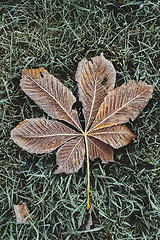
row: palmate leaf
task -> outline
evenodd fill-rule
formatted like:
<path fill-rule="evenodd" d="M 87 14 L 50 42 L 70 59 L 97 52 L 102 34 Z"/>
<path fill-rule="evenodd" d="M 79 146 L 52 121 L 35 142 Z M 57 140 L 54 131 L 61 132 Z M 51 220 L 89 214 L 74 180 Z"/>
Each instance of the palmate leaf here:
<path fill-rule="evenodd" d="M 113 148 L 117 149 L 126 145 L 132 140 L 136 140 L 136 135 L 131 132 L 124 124 L 130 120 L 134 120 L 145 107 L 152 95 L 153 90 L 153 86 L 147 84 L 143 82 L 136 83 L 132 81 L 113 90 L 115 85 L 116 73 L 114 68 L 111 62 L 105 59 L 102 53 L 89 61 L 84 59 L 79 63 L 76 74 L 76 79 L 79 89 L 79 98 L 82 103 L 85 122 L 85 129 L 83 129 L 78 119 L 76 110 L 73 110 L 72 107 L 76 100 L 71 91 L 62 84 L 59 80 L 54 77 L 43 68 L 23 70 L 22 75 L 21 86 L 25 93 L 41 107 L 53 120 L 47 120 L 43 118 L 29 119 L 22 122 L 15 128 L 11 131 L 11 138 L 22 148 L 32 153 L 46 153 L 55 150 L 59 147 L 57 154 L 57 165 L 59 166 L 55 173 L 56 174 L 64 172 L 69 173 L 76 172 L 81 168 L 85 154 L 87 158 L 88 192 L 87 209 L 90 209 L 89 190 L 90 192 L 89 165 L 89 157 L 91 160 L 100 157 L 103 163 L 110 161 L 114 161 L 113 152 Z M 105 85 L 101 84 L 105 79 Z"/>

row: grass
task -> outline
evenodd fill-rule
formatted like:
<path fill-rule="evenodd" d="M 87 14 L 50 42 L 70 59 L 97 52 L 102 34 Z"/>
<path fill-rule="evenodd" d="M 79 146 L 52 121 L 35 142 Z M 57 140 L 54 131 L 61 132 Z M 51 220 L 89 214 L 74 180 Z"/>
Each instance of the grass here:
<path fill-rule="evenodd" d="M 27 0 L 1 1 L 0 6 L 0 100 L 0 132 L 1 136 L 0 147 L 0 231 L 1 239 L 10 240 L 14 239 L 23 240 L 77 239 L 138 240 L 160 240 L 160 150 L 158 132 L 160 128 L 160 97 L 159 70 L 160 18 L 159 1 L 134 1 L 126 0 L 100 1 L 92 0 L 87 1 L 71 0 L 62 1 L 46 0 L 35 1 Z M 34 68 L 42 66 L 63 82 L 77 97 L 77 87 L 74 77 L 78 62 L 85 57 L 89 58 L 99 55 L 103 50 L 105 57 L 112 61 L 117 71 L 117 86 L 130 80 L 143 81 L 149 84 L 154 84 L 154 94 L 148 105 L 137 119 L 128 126 L 137 134 L 138 138 L 137 142 L 115 151 L 116 163 L 110 163 L 106 166 L 101 164 L 99 159 L 91 163 L 91 202 L 93 213 L 93 225 L 90 230 L 86 231 L 86 224 L 89 216 L 86 210 L 87 183 L 86 168 L 86 162 L 77 174 L 55 176 L 55 154 L 32 155 L 19 148 L 10 138 L 10 131 L 21 121 L 25 119 L 40 116 L 46 116 L 44 112 L 20 90 L 19 84 L 22 68 Z M 26 201 L 29 208 L 34 217 L 31 225 L 16 224 L 13 204 L 19 204 L 21 200 Z"/>

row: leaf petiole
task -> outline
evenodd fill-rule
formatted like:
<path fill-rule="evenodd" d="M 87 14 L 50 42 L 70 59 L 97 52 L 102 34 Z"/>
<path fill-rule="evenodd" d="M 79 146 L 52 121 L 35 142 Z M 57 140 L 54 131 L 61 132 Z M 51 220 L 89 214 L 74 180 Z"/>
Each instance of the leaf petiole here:
<path fill-rule="evenodd" d="M 86 148 L 87 162 L 87 193 L 88 191 L 87 196 L 87 210 L 90 210 L 90 178 L 89 163 L 89 157 L 88 148 L 88 144 L 87 135 L 85 131 L 84 135 Z"/>

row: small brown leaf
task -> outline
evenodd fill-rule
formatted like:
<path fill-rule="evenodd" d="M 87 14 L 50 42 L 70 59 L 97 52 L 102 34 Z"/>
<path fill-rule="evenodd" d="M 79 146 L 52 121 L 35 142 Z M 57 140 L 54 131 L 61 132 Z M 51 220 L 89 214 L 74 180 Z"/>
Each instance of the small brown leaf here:
<path fill-rule="evenodd" d="M 23 204 L 17 205 L 13 205 L 15 211 L 16 219 L 17 223 L 29 224 L 30 223 L 29 219 L 33 218 L 35 216 L 31 215 L 29 216 L 30 211 L 29 210 L 27 206 L 26 202 L 21 203 Z"/>

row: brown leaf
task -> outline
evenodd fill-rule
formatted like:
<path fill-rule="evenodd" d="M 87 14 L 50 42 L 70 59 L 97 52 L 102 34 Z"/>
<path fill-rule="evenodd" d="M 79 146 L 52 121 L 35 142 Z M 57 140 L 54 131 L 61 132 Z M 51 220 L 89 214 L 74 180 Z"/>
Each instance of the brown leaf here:
<path fill-rule="evenodd" d="M 90 190 L 89 169 L 89 157 L 93 160 L 99 156 L 104 164 L 110 161 L 114 161 L 113 154 L 113 148 L 118 148 L 127 145 L 131 140 L 135 140 L 136 136 L 122 123 L 128 122 L 131 118 L 132 122 L 141 112 L 148 102 L 152 95 L 153 90 L 153 86 L 140 81 L 137 85 L 134 81 L 129 81 L 128 85 L 124 84 L 118 88 L 113 90 L 115 84 L 116 72 L 111 62 L 105 59 L 102 53 L 89 61 L 84 59 L 79 63 L 76 75 L 76 79 L 78 83 L 79 91 L 79 97 L 82 102 L 85 122 L 86 122 L 84 132 L 77 116 L 76 110 L 71 109 L 76 100 L 71 91 L 43 68 L 35 69 L 24 69 L 22 73 L 21 87 L 25 92 L 32 99 L 52 118 L 59 120 L 33 119 L 25 120 L 12 130 L 11 137 L 20 147 L 32 153 L 47 153 L 61 146 L 57 152 L 57 163 L 59 167 L 55 172 L 56 174 L 64 172 L 69 173 L 76 172 L 81 168 L 86 149 L 88 185 L 87 209 L 90 210 L 89 194 Z M 102 83 L 106 78 L 107 82 L 102 87 Z"/>
<path fill-rule="evenodd" d="M 103 53 L 99 56 L 95 56 L 97 57 L 92 58 L 92 61 L 88 61 L 84 58 L 78 65 L 78 66 L 76 74 L 76 79 L 78 83 L 80 101 L 82 101 L 84 114 L 86 121 L 86 130 L 87 130 L 92 120 L 93 120 L 97 113 L 101 104 L 103 101 L 108 91 L 113 89 L 115 85 L 116 77 L 116 73 L 114 68 L 111 62 L 104 58 Z M 100 83 L 106 78 L 107 82 L 104 86 Z"/>
<path fill-rule="evenodd" d="M 135 120 L 147 104 L 149 100 L 152 96 L 153 88 L 153 86 L 152 86 L 140 81 L 137 85 L 134 81 L 128 81 L 130 82 L 126 85 L 124 84 L 120 87 L 114 90 L 108 95 L 105 98 L 103 102 L 100 107 L 92 127 L 92 130 L 111 126 L 128 122 L 131 118 L 132 121 Z"/>
<path fill-rule="evenodd" d="M 106 127 L 98 129 L 92 131 L 89 135 L 99 139 L 109 145 L 116 149 L 124 146 L 128 144 L 133 140 L 135 141 L 136 139 L 136 135 L 131 132 L 125 125 L 121 125 L 121 124 L 119 125 L 112 126 L 110 127 Z"/>
<path fill-rule="evenodd" d="M 76 98 L 75 98 L 70 90 L 62 84 L 59 80 L 49 73 L 43 68 L 40 68 L 36 69 L 23 69 L 22 73 L 21 86 L 22 90 L 44 110 L 50 117 L 67 121 L 76 127 L 81 131 L 81 127 L 78 119 L 76 110 L 72 110 L 72 105 L 76 102 Z"/>
<path fill-rule="evenodd" d="M 93 160 L 96 158 L 100 157 L 102 161 L 102 163 L 106 163 L 110 161 L 113 162 L 114 160 L 113 154 L 113 150 L 112 147 L 96 138 L 88 136 L 88 145 L 89 155 L 92 161 Z"/>
<path fill-rule="evenodd" d="M 30 223 L 29 219 L 33 218 L 35 216 L 31 215 L 29 216 L 30 211 L 29 210 L 27 206 L 26 202 L 21 203 L 23 204 L 17 205 L 13 205 L 16 217 L 17 224 L 18 223 L 28 224 Z"/>
<path fill-rule="evenodd" d="M 64 172 L 68 174 L 68 173 L 77 172 L 81 167 L 83 162 L 85 151 L 85 149 L 84 140 L 82 136 L 80 137 L 78 137 L 71 140 L 60 148 L 57 153 L 57 163 L 59 166 L 59 168 L 55 171 L 55 175 L 56 174 Z"/>
<path fill-rule="evenodd" d="M 79 135 L 78 133 L 65 125 L 57 121 L 51 120 L 47 120 L 43 118 L 36 118 L 34 119 L 27 119 L 22 122 L 15 128 L 11 131 L 11 137 L 14 141 L 14 142 L 27 151 L 31 153 L 39 153 L 39 154 L 51 152 L 52 151 L 61 145 L 68 140 Z"/>

